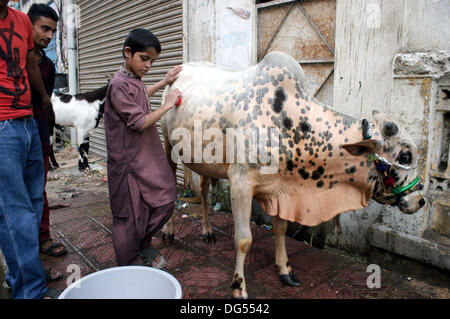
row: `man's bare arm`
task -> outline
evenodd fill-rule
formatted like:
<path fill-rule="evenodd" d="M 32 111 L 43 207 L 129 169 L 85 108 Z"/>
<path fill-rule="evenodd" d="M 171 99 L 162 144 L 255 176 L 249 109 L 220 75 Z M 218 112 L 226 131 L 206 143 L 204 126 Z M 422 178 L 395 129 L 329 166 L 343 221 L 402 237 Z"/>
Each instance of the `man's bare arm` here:
<path fill-rule="evenodd" d="M 36 62 L 34 50 L 28 52 L 27 59 L 27 64 L 26 66 L 30 84 L 40 95 L 42 100 L 42 106 L 50 124 L 54 123 L 55 117 L 52 104 L 50 98 L 47 93 L 43 82 L 40 70 Z"/>

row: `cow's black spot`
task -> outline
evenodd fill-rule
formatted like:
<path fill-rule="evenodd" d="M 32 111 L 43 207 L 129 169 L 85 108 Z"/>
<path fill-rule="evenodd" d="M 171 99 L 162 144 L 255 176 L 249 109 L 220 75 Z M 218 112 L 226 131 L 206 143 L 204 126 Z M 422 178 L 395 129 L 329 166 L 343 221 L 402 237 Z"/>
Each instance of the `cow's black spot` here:
<path fill-rule="evenodd" d="M 319 166 L 318 169 L 313 172 L 312 177 L 314 180 L 318 180 L 323 175 L 325 171 L 323 167 L 321 166 Z"/>
<path fill-rule="evenodd" d="M 299 174 L 301 175 L 303 179 L 307 180 L 310 176 L 310 175 L 306 170 L 305 172 L 304 168 L 302 168 L 298 170 Z"/>
<path fill-rule="evenodd" d="M 293 125 L 293 122 L 291 118 L 287 117 L 286 116 L 283 120 L 283 124 L 287 129 L 291 129 Z"/>
<path fill-rule="evenodd" d="M 346 174 L 354 174 L 357 170 L 355 166 L 350 166 L 352 167 L 348 168 L 345 170 Z"/>
<path fill-rule="evenodd" d="M 258 104 L 261 104 L 263 101 L 263 97 L 264 97 L 267 92 L 268 94 L 269 89 L 266 87 L 261 87 L 263 88 L 259 88 L 256 92 L 256 100 Z"/>
<path fill-rule="evenodd" d="M 306 133 L 311 131 L 311 127 L 309 123 L 305 122 L 301 122 L 303 123 L 300 123 L 300 128 L 302 132 Z"/>
<path fill-rule="evenodd" d="M 329 141 L 333 136 L 333 134 L 329 131 L 325 131 L 323 134 L 323 138 L 327 141 Z"/>
<path fill-rule="evenodd" d="M 323 181 L 319 181 L 317 184 L 318 189 L 319 188 L 322 188 L 324 186 L 324 182 Z"/>
<path fill-rule="evenodd" d="M 333 148 L 332 144 L 328 143 L 327 147 L 328 145 L 328 150 L 331 151 L 333 150 Z"/>
<path fill-rule="evenodd" d="M 281 88 L 277 88 L 277 89 L 275 92 L 275 97 L 274 101 L 272 105 L 272 110 L 273 108 L 274 112 L 279 113 L 283 110 L 283 106 L 285 99 L 286 101 L 286 96 L 283 89 Z"/>
<path fill-rule="evenodd" d="M 292 171 L 295 165 L 293 161 L 292 160 L 288 160 L 287 162 L 287 166 L 286 166 L 289 171 Z"/>

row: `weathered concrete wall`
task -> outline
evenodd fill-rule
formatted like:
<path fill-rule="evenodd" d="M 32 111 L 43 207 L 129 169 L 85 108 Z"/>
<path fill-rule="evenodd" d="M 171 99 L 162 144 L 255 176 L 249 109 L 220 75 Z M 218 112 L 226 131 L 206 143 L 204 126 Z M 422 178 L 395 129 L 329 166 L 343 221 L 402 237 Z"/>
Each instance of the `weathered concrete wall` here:
<path fill-rule="evenodd" d="M 223 66 L 228 68 L 237 69 L 245 68 L 254 62 L 255 32 L 254 24 L 255 14 L 254 0 L 225 0 L 221 1 L 207 0 L 186 0 L 184 3 L 186 40 L 185 43 L 185 62 L 206 61 Z"/>
<path fill-rule="evenodd" d="M 337 0 L 336 42 L 336 61 L 334 99 L 334 108 L 358 118 L 369 118 L 373 109 L 385 112 L 401 123 L 407 130 L 418 145 L 421 158 L 419 162 L 419 172 L 423 182 L 427 180 L 429 165 L 427 160 L 430 153 L 429 140 L 433 127 L 433 103 L 436 93 L 436 84 L 431 75 L 417 74 L 415 63 L 411 63 L 411 55 L 402 63 L 401 52 L 422 51 L 426 56 L 422 69 L 436 69 L 428 55 L 439 54 L 429 52 L 450 49 L 450 0 L 444 0 Z M 348 213 L 341 215 L 342 233 L 338 236 L 330 236 L 330 243 L 351 250 L 363 251 L 369 243 L 367 235 L 370 226 L 376 221 L 398 232 L 420 237 L 430 224 L 428 206 L 414 215 L 405 215 L 394 208 L 388 208 L 377 205 L 372 205 L 363 212 Z M 392 63 L 398 54 L 397 63 Z M 441 69 L 441 75 L 446 71 Z"/>
<path fill-rule="evenodd" d="M 185 55 L 185 62 L 204 61 L 215 63 L 215 52 L 216 34 L 215 30 L 216 22 L 215 1 L 211 0 L 187 0 L 183 2 L 185 15 L 184 19 L 185 33 L 185 45 L 184 49 Z"/>

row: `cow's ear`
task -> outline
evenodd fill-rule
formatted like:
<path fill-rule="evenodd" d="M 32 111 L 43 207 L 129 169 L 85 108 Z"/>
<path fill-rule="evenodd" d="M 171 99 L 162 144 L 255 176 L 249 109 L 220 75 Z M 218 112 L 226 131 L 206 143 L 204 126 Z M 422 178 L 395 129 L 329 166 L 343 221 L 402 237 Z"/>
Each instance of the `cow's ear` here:
<path fill-rule="evenodd" d="M 371 139 L 372 140 L 366 140 L 359 142 L 351 144 L 343 144 L 342 147 L 343 148 L 348 151 L 351 155 L 358 156 L 365 154 L 373 153 L 377 151 L 381 147 L 381 143 L 379 141 Z"/>

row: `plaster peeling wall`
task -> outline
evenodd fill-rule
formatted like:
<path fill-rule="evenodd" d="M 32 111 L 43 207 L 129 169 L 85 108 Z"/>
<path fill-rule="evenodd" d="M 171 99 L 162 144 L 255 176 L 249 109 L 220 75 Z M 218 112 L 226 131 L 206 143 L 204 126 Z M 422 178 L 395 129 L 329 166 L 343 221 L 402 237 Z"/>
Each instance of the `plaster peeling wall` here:
<path fill-rule="evenodd" d="M 254 63 L 253 43 L 254 39 L 254 26 L 255 10 L 254 1 L 230 0 L 216 2 L 217 29 L 216 56 L 217 64 L 227 68 L 236 69 L 242 69 L 248 67 Z"/>
<path fill-rule="evenodd" d="M 225 0 L 221 1 L 207 0 L 188 0 L 184 2 L 185 22 L 185 32 L 186 36 L 185 43 L 185 62 L 206 61 L 226 67 L 234 69 L 242 69 L 254 63 L 255 59 L 255 55 L 254 48 L 256 47 L 255 26 L 255 11 L 254 0 Z M 238 14 L 249 14 L 248 19 Z"/>

